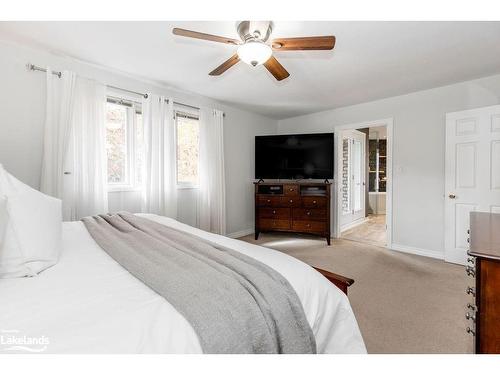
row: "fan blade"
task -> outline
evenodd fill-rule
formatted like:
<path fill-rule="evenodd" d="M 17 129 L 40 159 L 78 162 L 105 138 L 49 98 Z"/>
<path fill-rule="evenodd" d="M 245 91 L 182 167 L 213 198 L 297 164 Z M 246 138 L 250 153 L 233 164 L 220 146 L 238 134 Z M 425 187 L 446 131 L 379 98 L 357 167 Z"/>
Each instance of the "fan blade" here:
<path fill-rule="evenodd" d="M 271 56 L 264 64 L 264 65 L 271 74 L 279 81 L 280 81 L 286 78 L 290 75 L 286 70 L 278 61 L 274 56 Z"/>
<path fill-rule="evenodd" d="M 178 28 L 173 28 L 172 32 L 176 35 L 193 38 L 211 41 L 229 44 L 236 45 L 241 44 L 241 41 L 235 39 L 222 37 L 218 36 L 194 31 Z"/>
<path fill-rule="evenodd" d="M 217 76 L 222 74 L 223 73 L 238 62 L 240 60 L 237 54 L 234 54 L 232 57 L 227 60 L 222 64 L 209 73 L 209 75 L 213 76 Z"/>
<path fill-rule="evenodd" d="M 296 50 L 331 50 L 334 48 L 336 40 L 335 36 L 317 36 L 315 37 L 308 37 L 288 38 L 284 38 L 274 39 L 271 44 L 274 49 L 279 51 Z"/>

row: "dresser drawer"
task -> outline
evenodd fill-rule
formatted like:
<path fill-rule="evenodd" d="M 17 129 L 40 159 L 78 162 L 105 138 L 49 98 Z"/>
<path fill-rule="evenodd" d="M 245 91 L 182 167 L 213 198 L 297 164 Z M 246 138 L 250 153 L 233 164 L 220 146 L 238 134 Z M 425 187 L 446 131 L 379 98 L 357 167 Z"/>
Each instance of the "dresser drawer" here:
<path fill-rule="evenodd" d="M 290 208 L 269 208 L 265 207 L 267 208 L 261 208 L 258 213 L 259 217 L 259 218 L 270 219 L 290 219 Z"/>
<path fill-rule="evenodd" d="M 281 197 L 281 200 L 280 205 L 283 207 L 300 207 L 301 205 L 301 198 L 298 196 L 284 196 L 286 197 Z"/>
<path fill-rule="evenodd" d="M 327 198 L 325 197 L 317 197 L 311 196 L 313 197 L 302 197 L 303 207 L 310 208 L 326 208 L 327 202 Z"/>
<path fill-rule="evenodd" d="M 326 231 L 326 224 L 325 222 L 313 221 L 300 221 L 294 220 L 292 224 L 292 229 L 296 231 L 303 232 L 313 232 L 322 233 Z"/>
<path fill-rule="evenodd" d="M 326 209 L 310 208 L 311 209 L 303 208 L 295 208 L 293 209 L 293 213 L 292 215 L 294 220 L 306 220 L 325 221 L 327 217 L 327 213 Z"/>
<path fill-rule="evenodd" d="M 299 195 L 299 187 L 298 185 L 290 184 L 285 184 L 284 187 L 284 194 L 287 196 L 295 196 Z"/>
<path fill-rule="evenodd" d="M 273 230 L 280 229 L 284 230 L 286 229 L 290 229 L 290 220 L 280 219 L 261 219 L 259 220 L 260 226 L 260 230 Z"/>
<path fill-rule="evenodd" d="M 281 197 L 277 196 L 257 196 L 257 202 L 258 206 L 263 206 L 263 207 L 267 206 L 271 207 L 272 206 L 279 206 Z"/>

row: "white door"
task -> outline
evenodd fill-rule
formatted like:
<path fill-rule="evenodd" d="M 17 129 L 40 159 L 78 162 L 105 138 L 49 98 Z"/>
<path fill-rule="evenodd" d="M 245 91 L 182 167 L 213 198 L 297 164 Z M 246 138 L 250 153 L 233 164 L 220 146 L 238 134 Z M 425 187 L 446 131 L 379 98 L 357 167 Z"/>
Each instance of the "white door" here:
<path fill-rule="evenodd" d="M 473 211 L 492 212 L 500 213 L 500 105 L 452 113 L 446 115 L 445 215 L 445 260 L 454 263 L 465 264 L 468 245 L 469 213 Z"/>
<path fill-rule="evenodd" d="M 347 130 L 342 132 L 341 153 L 341 163 L 339 163 L 341 170 L 339 175 L 341 176 L 340 191 L 342 203 L 341 230 L 345 230 L 348 226 L 365 217 L 365 187 L 366 183 L 365 179 L 366 175 L 365 167 L 366 151 L 366 135 L 356 130 Z"/>

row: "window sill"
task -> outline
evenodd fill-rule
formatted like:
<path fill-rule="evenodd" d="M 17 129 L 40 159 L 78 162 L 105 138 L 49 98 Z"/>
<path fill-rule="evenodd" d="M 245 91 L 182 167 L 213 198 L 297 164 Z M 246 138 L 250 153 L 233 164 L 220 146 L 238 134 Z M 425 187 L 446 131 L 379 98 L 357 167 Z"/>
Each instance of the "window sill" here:
<path fill-rule="evenodd" d="M 124 186 L 115 186 L 109 187 L 108 185 L 108 193 L 128 192 L 138 192 L 142 191 L 142 188 L 138 187 Z"/>
<path fill-rule="evenodd" d="M 199 189 L 199 186 L 195 185 L 177 185 L 177 189 L 180 190 L 195 190 Z"/>

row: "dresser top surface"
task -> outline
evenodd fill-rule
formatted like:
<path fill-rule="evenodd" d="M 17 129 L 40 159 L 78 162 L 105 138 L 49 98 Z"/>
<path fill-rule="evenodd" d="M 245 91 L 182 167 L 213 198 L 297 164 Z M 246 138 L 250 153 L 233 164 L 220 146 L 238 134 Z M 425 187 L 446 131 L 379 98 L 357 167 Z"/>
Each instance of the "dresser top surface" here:
<path fill-rule="evenodd" d="M 470 248 L 468 254 L 473 256 L 500 260 L 500 214 L 476 212 L 471 212 L 470 217 Z"/>
<path fill-rule="evenodd" d="M 323 182 L 303 181 L 304 182 L 298 181 L 267 181 L 263 182 L 253 182 L 254 185 L 259 185 L 263 186 L 270 185 L 293 185 L 312 186 L 321 186 L 332 185 L 332 183 L 330 182 Z"/>

